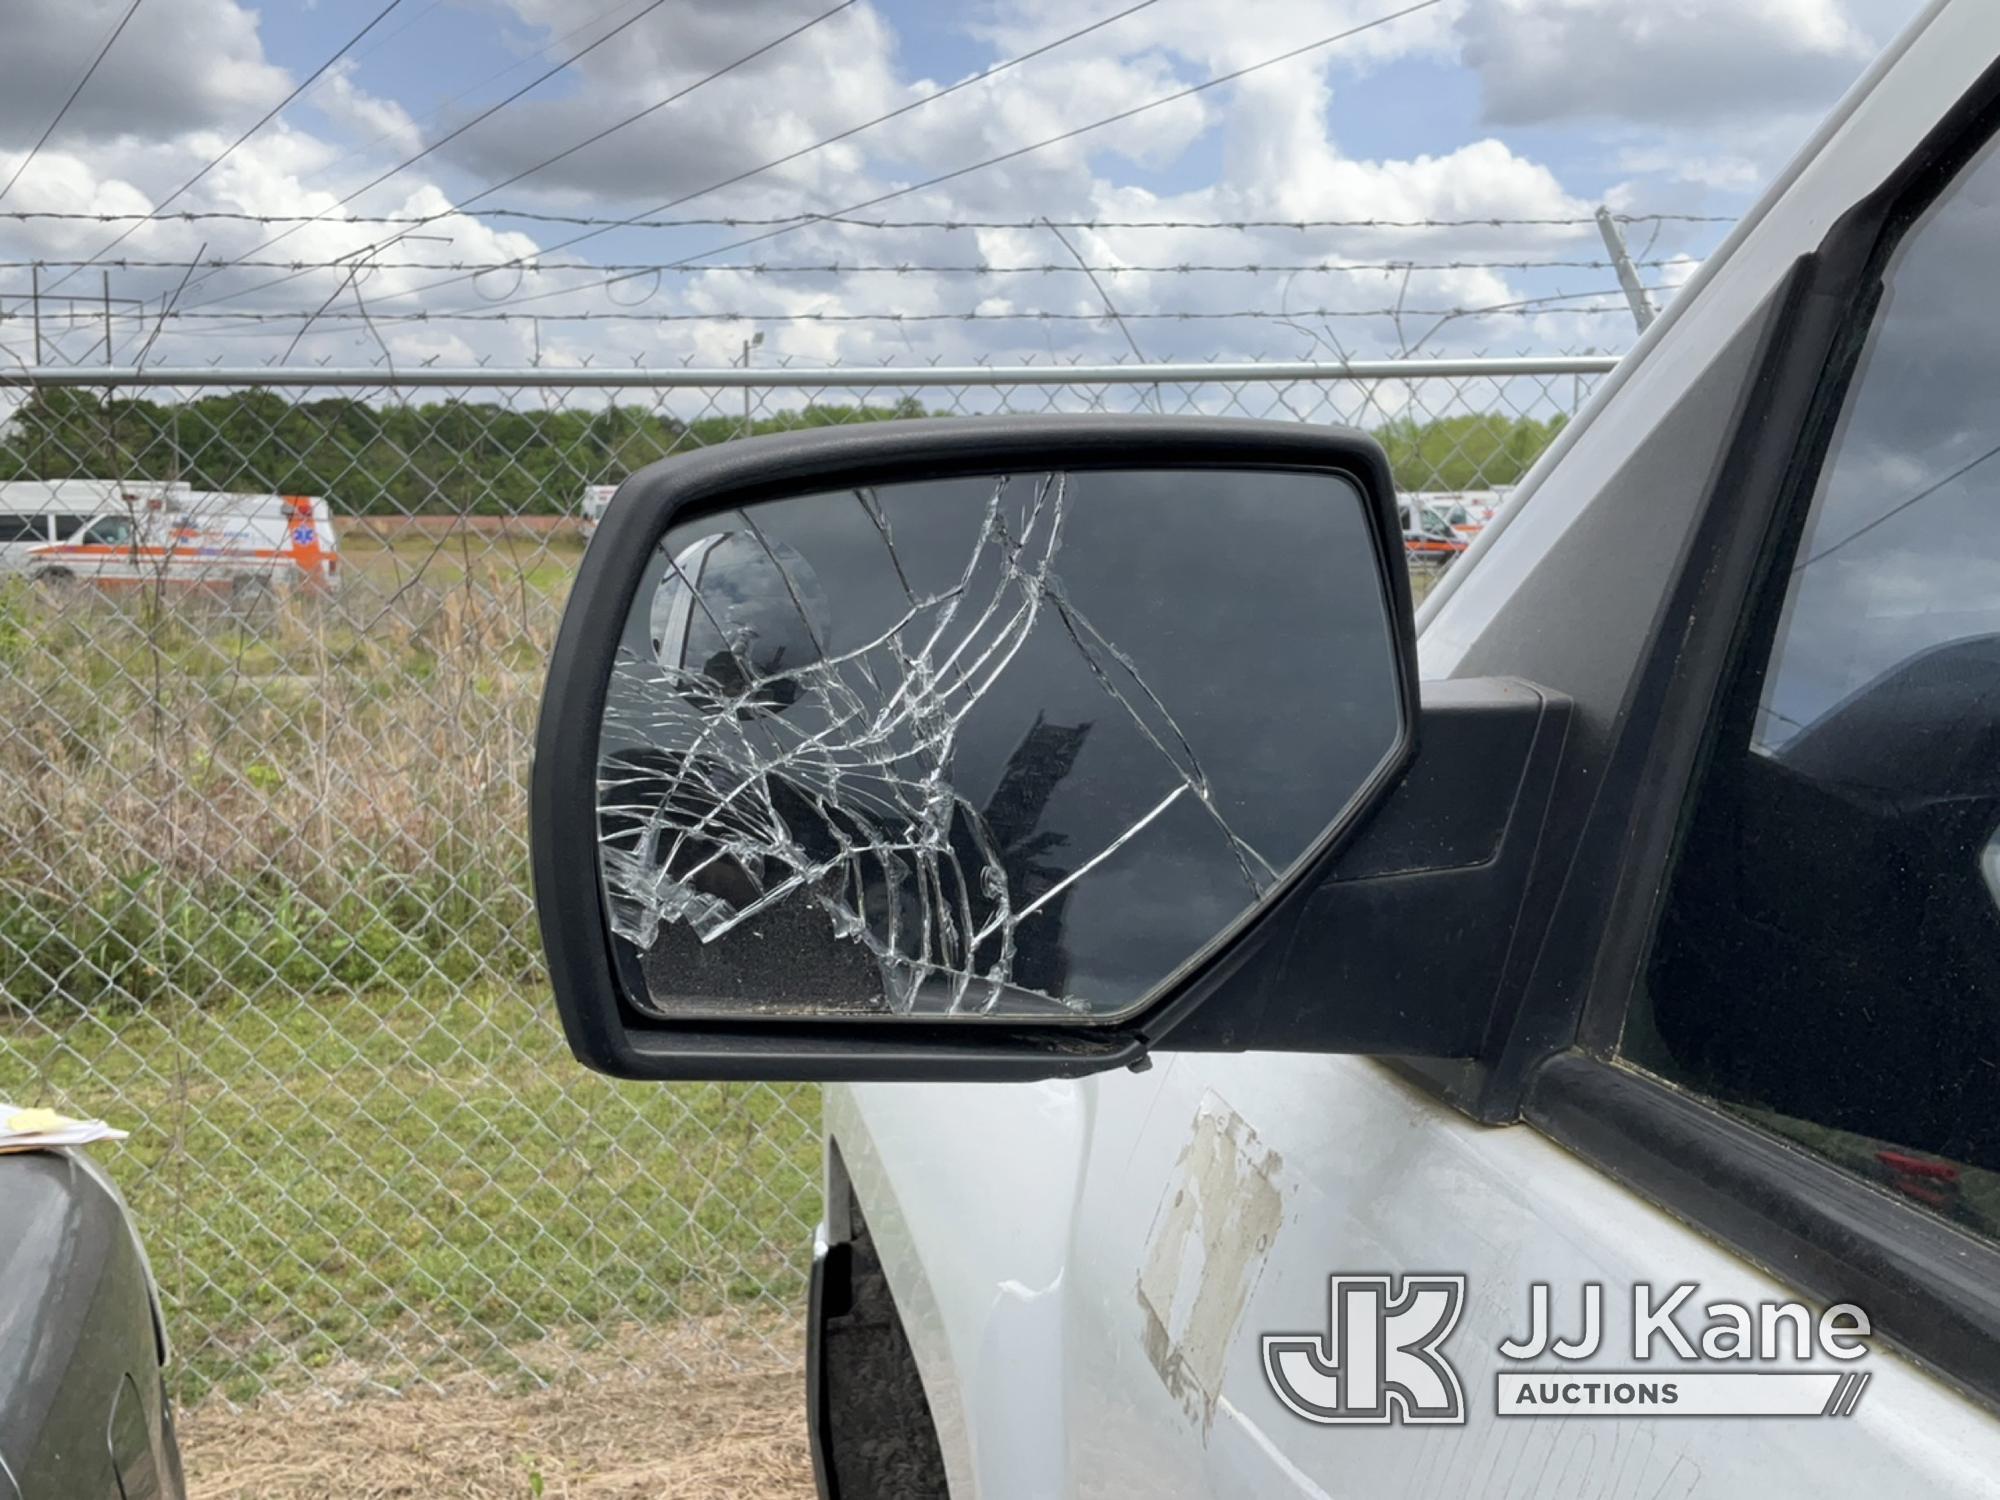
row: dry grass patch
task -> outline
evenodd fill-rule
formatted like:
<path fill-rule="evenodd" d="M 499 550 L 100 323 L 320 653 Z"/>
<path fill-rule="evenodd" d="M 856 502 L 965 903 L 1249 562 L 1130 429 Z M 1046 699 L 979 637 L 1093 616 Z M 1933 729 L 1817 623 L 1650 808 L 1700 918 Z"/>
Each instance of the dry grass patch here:
<path fill-rule="evenodd" d="M 689 1345 L 688 1370 L 638 1374 L 600 1355 L 600 1370 L 527 1394 L 500 1394 L 476 1379 L 405 1397 L 259 1403 L 234 1410 L 212 1402 L 182 1417 L 182 1439 L 192 1500 L 525 1500 L 633 1500 L 684 1496 L 712 1500 L 808 1500 L 814 1493 L 805 1432 L 802 1370 L 778 1364 L 763 1346 L 741 1343 Z"/>

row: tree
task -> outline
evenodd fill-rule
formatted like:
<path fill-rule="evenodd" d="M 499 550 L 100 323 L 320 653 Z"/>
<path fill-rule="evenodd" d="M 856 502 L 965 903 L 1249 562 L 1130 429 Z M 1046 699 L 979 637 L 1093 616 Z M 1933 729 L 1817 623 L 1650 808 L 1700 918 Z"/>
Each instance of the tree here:
<path fill-rule="evenodd" d="M 1502 488 L 1516 483 L 1564 426 L 1568 418 L 1559 414 L 1547 420 L 1492 414 L 1469 414 L 1422 420 L 1412 417 L 1394 418 L 1373 432 L 1386 450 L 1397 487 L 1405 492 Z"/>
<path fill-rule="evenodd" d="M 711 416 L 690 424 L 655 406 L 614 402 L 595 412 L 449 399 L 438 402 L 377 406 L 348 396 L 293 402 L 268 389 L 241 390 L 170 403 L 105 396 L 83 388 L 34 390 L 0 433 L 0 479 L 93 477 L 118 480 L 185 481 L 196 489 L 311 494 L 327 497 L 337 513 L 556 514 L 576 510 L 585 485 L 619 482 L 636 469 L 684 448 L 726 441 L 742 435 L 740 420 Z M 758 419 L 751 426 L 758 433 L 926 415 L 921 403 L 907 397 L 892 405 L 809 405 Z"/>

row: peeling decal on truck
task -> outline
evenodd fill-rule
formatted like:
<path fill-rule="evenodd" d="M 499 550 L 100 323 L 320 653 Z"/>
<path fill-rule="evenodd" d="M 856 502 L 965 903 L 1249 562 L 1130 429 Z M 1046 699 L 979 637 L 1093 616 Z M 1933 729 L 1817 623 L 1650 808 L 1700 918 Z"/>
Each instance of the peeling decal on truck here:
<path fill-rule="evenodd" d="M 1145 1355 L 1169 1392 L 1208 1432 L 1220 1390 L 1225 1358 L 1280 1227 L 1283 1212 L 1282 1157 L 1267 1147 L 1228 1103 L 1211 1091 L 1201 1098 L 1187 1142 L 1154 1216 L 1136 1286 Z"/>

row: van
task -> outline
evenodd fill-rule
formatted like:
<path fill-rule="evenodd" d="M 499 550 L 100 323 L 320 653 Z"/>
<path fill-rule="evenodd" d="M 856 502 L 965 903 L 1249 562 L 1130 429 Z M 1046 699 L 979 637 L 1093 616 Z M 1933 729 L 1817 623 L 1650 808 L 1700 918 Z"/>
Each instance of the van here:
<path fill-rule="evenodd" d="M 137 486 L 121 489 L 61 540 L 24 546 L 20 570 L 39 582 L 80 582 L 107 588 L 149 584 L 245 597 L 274 591 L 331 589 L 339 577 L 338 544 L 328 504 L 322 497 L 191 490 L 184 486 Z"/>
<path fill-rule="evenodd" d="M 1468 543 L 1490 523 L 1509 492 L 1508 488 L 1474 490 L 1422 492 L 1416 497 L 1435 515 Z"/>
<path fill-rule="evenodd" d="M 1469 538 L 1460 534 L 1445 512 L 1427 502 L 1430 496 L 1405 496 L 1398 502 L 1405 557 L 1412 568 L 1435 572 L 1448 568 L 1469 547 Z"/>
<path fill-rule="evenodd" d="M 618 487 L 615 483 L 586 486 L 581 506 L 581 532 L 586 539 L 594 535 Z"/>
<path fill-rule="evenodd" d="M 94 521 L 109 515 L 128 514 L 134 506 L 148 507 L 155 501 L 189 494 L 189 487 L 182 483 L 132 483 L 90 478 L 0 481 L 0 575 L 28 572 L 34 549 L 51 544 L 69 542 Z"/>

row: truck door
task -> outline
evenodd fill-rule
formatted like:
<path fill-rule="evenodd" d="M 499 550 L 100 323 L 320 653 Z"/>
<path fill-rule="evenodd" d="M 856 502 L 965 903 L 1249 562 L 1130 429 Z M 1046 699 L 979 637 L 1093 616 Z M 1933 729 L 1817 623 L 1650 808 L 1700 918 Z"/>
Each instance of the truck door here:
<path fill-rule="evenodd" d="M 1560 897 L 1494 1054 L 1470 1068 L 1272 1054 L 1162 1057 L 1154 1071 L 1085 1081 L 1088 1140 L 1062 1286 L 1066 1493 L 1085 1495 L 1695 1496 L 1753 1493 L 1987 1495 L 2000 1450 L 2000 1037 L 2000 871 L 1992 854 L 2000 818 L 2000 318 L 1986 287 L 2000 221 L 2000 10 L 1969 4 L 1937 8 L 1862 87 L 1686 305 L 1662 321 L 1547 469 L 1419 618 L 1428 677 L 1514 673 L 1575 695 L 1578 807 L 1552 834 L 1578 841 Z M 1695 1419 L 1648 1409 L 1499 1417 L 1502 1382 L 1533 1342 L 1535 1285 L 1549 1295 L 1548 1341 L 1524 1367 L 1633 1372 L 1637 1294 L 1655 1304 L 1685 1283 L 1697 1339 L 1712 1305 L 1856 1304 L 1873 1318 L 1864 1382 L 1844 1384 L 1832 1417 Z M 1339 1349 L 1331 1276 L 1464 1278 L 1447 1350 L 1468 1408 L 1465 1421 L 1315 1420 L 1279 1397 L 1264 1358 L 1267 1335 Z M 1650 1337 L 1653 1374 L 1714 1371 L 1707 1344 L 1688 1362 Z M 1597 1346 L 1565 1366 L 1551 1341 Z M 1603 1295 L 1592 1340 L 1584 1292 Z"/>

